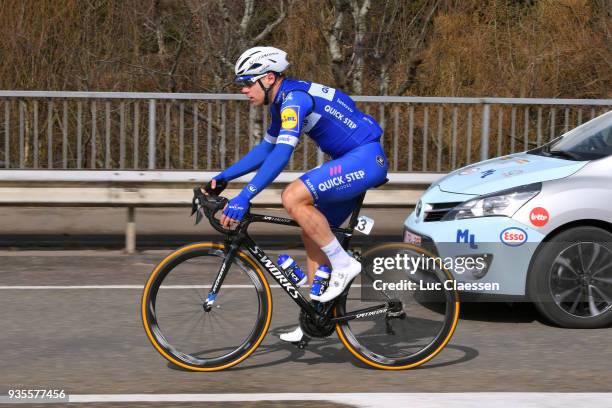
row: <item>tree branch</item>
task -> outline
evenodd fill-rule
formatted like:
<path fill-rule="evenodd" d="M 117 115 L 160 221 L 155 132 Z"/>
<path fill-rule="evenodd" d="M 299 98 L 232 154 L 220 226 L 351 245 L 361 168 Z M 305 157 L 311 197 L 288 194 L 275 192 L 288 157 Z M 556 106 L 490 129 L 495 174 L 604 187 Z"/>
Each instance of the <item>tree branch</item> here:
<path fill-rule="evenodd" d="M 349 11 L 350 4 L 348 0 L 334 0 L 334 7 L 336 15 L 334 23 L 328 31 L 326 38 L 327 38 L 328 48 L 331 57 L 332 67 L 332 72 L 337 86 L 342 87 L 344 86 L 346 80 L 345 71 L 345 56 L 344 56 L 340 45 L 340 41 L 342 36 L 342 29 L 345 19 L 345 14 Z"/>
<path fill-rule="evenodd" d="M 278 17 L 275 21 L 268 25 L 267 25 L 265 29 L 252 40 L 252 44 L 256 44 L 264 39 L 285 19 L 286 15 L 285 4 L 285 0 L 280 0 L 280 13 Z"/>
<path fill-rule="evenodd" d="M 417 57 L 418 49 L 423 42 L 427 33 L 427 29 L 439 4 L 440 0 L 436 0 L 432 5 L 424 21 L 420 32 L 410 52 L 408 60 L 409 61 L 406 70 L 406 80 L 398 87 L 397 95 L 402 95 L 413 85 L 416 80 L 417 71 L 419 66 L 423 60 Z"/>
<path fill-rule="evenodd" d="M 244 41 L 248 28 L 254 12 L 254 0 L 245 0 L 245 9 L 244 14 L 239 27 L 239 34 L 241 41 Z"/>

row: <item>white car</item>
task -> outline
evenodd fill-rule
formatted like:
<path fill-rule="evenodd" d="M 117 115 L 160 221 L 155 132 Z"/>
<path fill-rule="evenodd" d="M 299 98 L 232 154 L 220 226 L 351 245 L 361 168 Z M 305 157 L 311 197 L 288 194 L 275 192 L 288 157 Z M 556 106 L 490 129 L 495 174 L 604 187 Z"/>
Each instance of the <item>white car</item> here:
<path fill-rule="evenodd" d="M 584 328 L 603 327 L 612 324 L 612 110 L 533 150 L 488 160 L 456 170 L 434 184 L 422 196 L 415 209 L 405 221 L 404 241 L 430 248 L 441 258 L 462 259 L 480 259 L 482 263 L 453 272 L 457 282 L 477 283 L 472 292 L 483 298 L 492 295 L 533 301 L 541 313 L 552 322 L 563 327 Z"/>

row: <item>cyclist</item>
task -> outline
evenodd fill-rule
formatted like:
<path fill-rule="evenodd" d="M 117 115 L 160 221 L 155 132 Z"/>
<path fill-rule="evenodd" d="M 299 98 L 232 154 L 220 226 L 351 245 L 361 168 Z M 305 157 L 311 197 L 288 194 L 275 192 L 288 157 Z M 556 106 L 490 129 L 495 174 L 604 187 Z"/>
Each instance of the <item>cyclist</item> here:
<path fill-rule="evenodd" d="M 329 264 L 332 269 L 328 288 L 319 298 L 319 302 L 327 302 L 338 296 L 361 270 L 360 263 L 348 255 L 330 229 L 330 225 L 338 226 L 344 222 L 355 207 L 357 198 L 366 190 L 383 182 L 386 178 L 388 162 L 380 141 L 383 131 L 372 117 L 359 111 L 351 98 L 339 90 L 315 83 L 287 78 L 282 74 L 289 65 L 284 51 L 273 47 L 254 47 L 244 52 L 235 64 L 235 82 L 253 106 L 269 105 L 271 123 L 262 141 L 237 162 L 213 178 L 205 189 L 220 193 L 229 181 L 258 169 L 256 174 L 239 195 L 229 201 L 223 212 L 221 223 L 226 227 L 241 220 L 249 208 L 251 200 L 277 177 L 289 161 L 302 133 L 306 133 L 317 143 L 321 150 L 331 156 L 331 160 L 307 172 L 287 186 L 282 195 L 283 206 L 301 227 L 307 258 L 308 280 L 311 284 L 318 265 Z M 281 335 L 283 341 L 299 342 L 303 334 L 299 327 L 292 332 Z"/>

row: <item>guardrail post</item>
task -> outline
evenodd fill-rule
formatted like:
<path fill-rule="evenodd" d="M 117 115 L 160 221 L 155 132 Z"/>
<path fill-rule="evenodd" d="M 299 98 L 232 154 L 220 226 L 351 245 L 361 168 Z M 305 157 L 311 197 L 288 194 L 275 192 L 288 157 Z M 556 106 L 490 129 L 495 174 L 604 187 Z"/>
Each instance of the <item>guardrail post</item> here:
<path fill-rule="evenodd" d="M 128 207 L 127 221 L 126 226 L 125 245 L 125 249 L 128 254 L 134 254 L 136 247 L 136 235 L 135 212 L 135 207 Z"/>
<path fill-rule="evenodd" d="M 148 138 L 148 169 L 156 169 L 156 125 L 156 103 L 155 99 L 149 99 L 149 115 Z"/>
<path fill-rule="evenodd" d="M 483 104 L 482 120 L 481 143 L 481 156 L 480 161 L 488 159 L 489 143 L 490 114 L 490 104 Z"/>

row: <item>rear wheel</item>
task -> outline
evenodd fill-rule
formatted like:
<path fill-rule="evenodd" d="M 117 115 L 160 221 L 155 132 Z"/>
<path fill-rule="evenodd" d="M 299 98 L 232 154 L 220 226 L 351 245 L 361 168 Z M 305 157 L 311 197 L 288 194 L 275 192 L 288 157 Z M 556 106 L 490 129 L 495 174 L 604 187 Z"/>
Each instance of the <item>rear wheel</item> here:
<path fill-rule="evenodd" d="M 562 232 L 543 244 L 542 248 L 537 254 L 528 277 L 528 292 L 541 314 L 556 325 L 571 328 L 600 328 L 612 324 L 612 234 L 600 228 L 583 226 L 570 229 Z"/>
<path fill-rule="evenodd" d="M 213 371 L 222 370 L 238 364 L 254 352 L 264 338 L 270 323 L 272 311 L 272 300 L 269 286 L 260 268 L 247 254 L 238 250 L 211 308 L 206 302 L 209 291 L 225 258 L 225 245 L 216 243 L 197 243 L 182 248 L 172 253 L 155 268 L 145 286 L 141 305 L 143 322 L 147 336 L 157 351 L 170 362 L 185 369 L 196 371 Z"/>
<path fill-rule="evenodd" d="M 432 359 L 446 346 L 453 334 L 459 317 L 459 297 L 455 290 L 447 290 L 443 283 L 454 280 L 449 271 L 441 267 L 436 267 L 399 277 L 414 282 L 423 281 L 431 287 L 437 283 L 441 284 L 440 290 L 427 291 L 416 289 L 378 290 L 374 287 L 381 288 L 381 283 L 373 284 L 375 280 L 391 281 L 383 275 L 373 275 L 365 265 L 363 270 L 353 283 L 346 297 L 341 299 L 336 307 L 336 315 L 341 316 L 354 311 L 374 306 L 386 302 L 393 302 L 400 305 L 399 309 L 382 315 L 378 314 L 338 324 L 336 330 L 341 341 L 354 356 L 368 365 L 381 369 L 394 370 L 414 368 Z M 418 258 L 422 256 L 431 257 L 420 248 L 405 244 L 389 244 L 383 246 L 385 250 L 398 251 Z M 370 255 L 366 252 L 362 257 L 367 260 Z M 400 282 L 393 278 L 392 282 Z"/>

